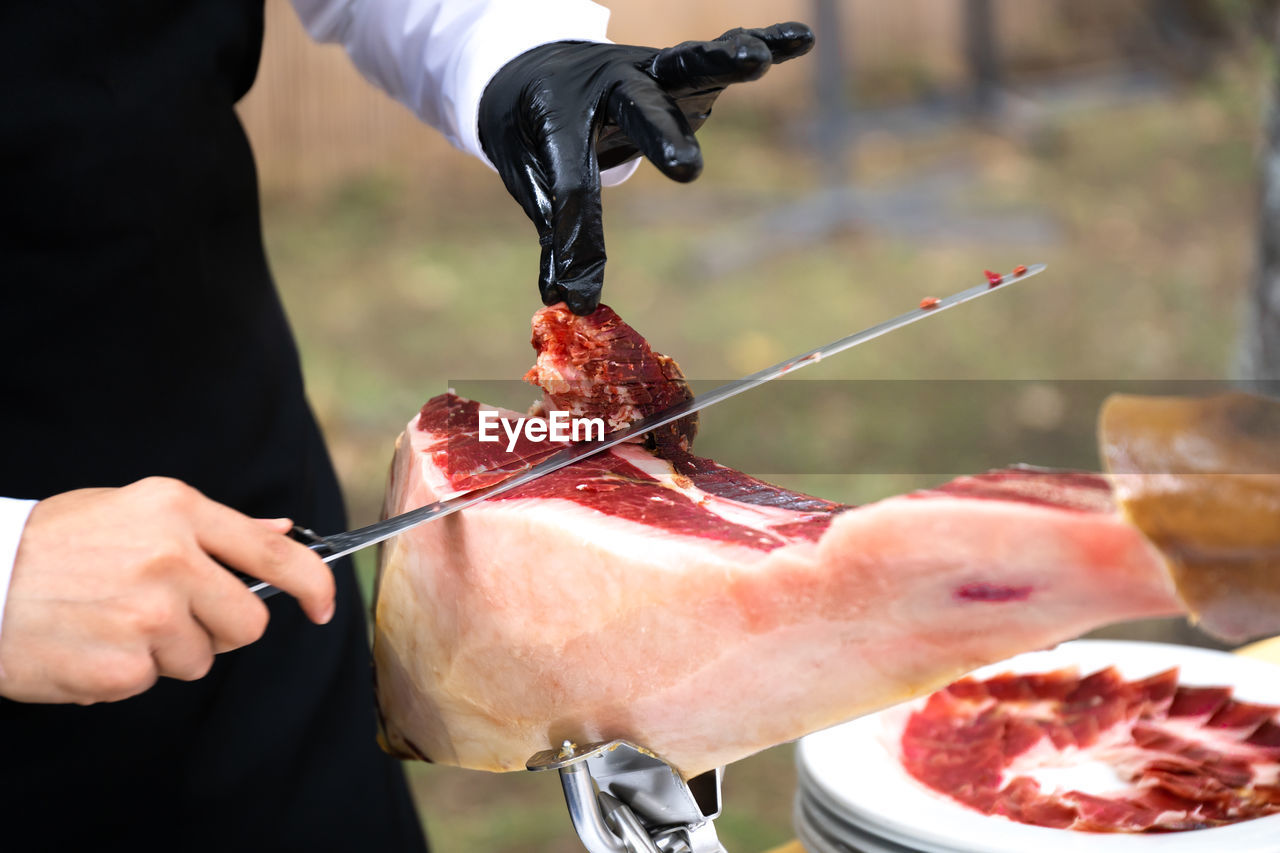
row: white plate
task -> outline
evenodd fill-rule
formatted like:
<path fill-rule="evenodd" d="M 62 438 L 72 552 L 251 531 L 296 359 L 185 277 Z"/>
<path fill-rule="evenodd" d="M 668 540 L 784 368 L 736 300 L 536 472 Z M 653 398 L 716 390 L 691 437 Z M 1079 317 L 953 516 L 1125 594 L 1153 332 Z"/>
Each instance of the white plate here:
<path fill-rule="evenodd" d="M 835 814 L 889 840 L 929 853 L 1132 853 L 1278 853 L 1280 849 L 1280 814 L 1223 827 L 1164 834 L 1122 834 L 1088 833 L 1028 825 L 974 811 L 922 785 L 906 773 L 898 759 L 895 746 L 907 713 L 924 700 L 918 700 L 802 738 L 797 751 L 802 796 L 814 797 Z M 974 675 L 981 680 L 1005 672 L 1031 673 L 1077 665 L 1082 675 L 1113 665 L 1130 681 L 1176 666 L 1180 667 L 1180 684 L 1233 687 L 1237 699 L 1280 706 L 1280 667 L 1262 661 L 1204 649 L 1154 643 L 1077 640 L 1051 650 L 1030 653 L 978 670 Z"/>

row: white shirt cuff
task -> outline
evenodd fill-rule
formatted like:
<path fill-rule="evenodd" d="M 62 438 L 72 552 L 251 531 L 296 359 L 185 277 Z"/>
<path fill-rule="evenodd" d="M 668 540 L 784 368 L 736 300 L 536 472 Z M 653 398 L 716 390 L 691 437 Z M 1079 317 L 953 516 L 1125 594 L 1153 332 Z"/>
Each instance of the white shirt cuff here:
<path fill-rule="evenodd" d="M 611 168 L 601 171 L 601 182 L 602 186 L 607 187 L 614 186 L 622 183 L 630 177 L 636 170 L 639 167 L 641 160 L 640 156 L 632 160 Z"/>
<path fill-rule="evenodd" d="M 497 71 L 509 61 L 535 47 L 560 40 L 604 42 L 610 10 L 585 0 L 354 0 L 293 0 L 293 5 L 311 36 L 317 40 L 342 44 L 354 64 L 364 76 L 443 133 L 456 146 L 487 162 L 480 145 L 477 118 L 482 92 Z"/>
<path fill-rule="evenodd" d="M 0 498 L 0 631 L 2 631 L 5 607 L 19 543 L 27 520 L 37 501 L 6 498 Z"/>
<path fill-rule="evenodd" d="M 478 21 L 469 33 L 460 55 L 455 93 L 460 147 L 489 163 L 480 145 L 478 126 L 479 104 L 485 88 L 496 73 L 511 60 L 531 49 L 549 43 L 568 40 L 604 42 L 610 10 L 585 0 L 562 0 L 553 4 L 520 0 L 503 0 L 491 3 L 492 10 Z"/>

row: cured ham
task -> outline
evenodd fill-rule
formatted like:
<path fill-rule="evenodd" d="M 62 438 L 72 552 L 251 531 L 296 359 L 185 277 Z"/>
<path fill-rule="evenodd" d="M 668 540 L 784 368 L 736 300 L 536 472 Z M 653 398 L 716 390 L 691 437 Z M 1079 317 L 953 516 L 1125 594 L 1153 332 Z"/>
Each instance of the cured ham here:
<path fill-rule="evenodd" d="M 1014 467 L 856 508 L 781 489 L 692 454 L 689 424 L 652 444 L 619 447 L 441 521 L 421 526 L 388 543 L 381 556 L 376 605 L 375 661 L 384 746 L 397 754 L 487 770 L 518 770 L 532 754 L 554 744 L 625 738 L 652 749 L 688 777 L 820 728 L 938 688 L 980 665 L 1064 640 L 1104 624 L 1182 611 L 1158 549 L 1119 512 L 1110 480 L 1100 475 Z M 530 376 L 548 391 L 541 408 L 638 418 L 688 394 L 673 362 L 656 354 L 610 310 L 579 319 L 560 307 L 540 311 L 534 323 L 538 363 Z M 513 448 L 478 441 L 479 403 L 448 394 L 429 400 L 398 440 L 385 509 L 393 514 L 502 478 L 547 450 L 523 437 Z"/>
<path fill-rule="evenodd" d="M 1113 668 L 1082 676 L 1073 671 L 1000 676 L 984 681 L 962 680 L 935 694 L 907 720 L 901 740 L 903 766 L 915 779 L 983 813 L 1048 827 L 1103 832 L 1177 831 L 1217 826 L 1280 812 L 1280 728 L 1275 707 L 1235 700 L 1227 688 L 1179 686 L 1177 669 L 1127 683 Z M 1092 792 L 1051 780 L 1082 777 L 1080 770 L 1090 771 Z"/>
<path fill-rule="evenodd" d="M 385 744 L 397 754 L 487 770 L 519 770 L 532 754 L 553 744 L 625 738 L 651 749 L 689 776 L 840 721 L 935 689 L 980 665 L 1064 640 L 1103 624 L 1179 612 L 1161 560 L 1140 533 L 1117 515 L 1108 482 L 1100 476 L 1015 469 L 961 479 L 937 488 L 854 509 L 778 488 L 686 453 L 667 459 L 634 444 L 591 458 L 466 511 L 400 535 L 383 553 L 376 605 L 375 659 Z M 520 468 L 538 449 L 518 446 L 513 453 L 476 441 L 479 403 L 444 394 L 428 402 L 402 435 L 393 465 L 387 511 L 399 512 L 484 483 L 491 467 Z"/>

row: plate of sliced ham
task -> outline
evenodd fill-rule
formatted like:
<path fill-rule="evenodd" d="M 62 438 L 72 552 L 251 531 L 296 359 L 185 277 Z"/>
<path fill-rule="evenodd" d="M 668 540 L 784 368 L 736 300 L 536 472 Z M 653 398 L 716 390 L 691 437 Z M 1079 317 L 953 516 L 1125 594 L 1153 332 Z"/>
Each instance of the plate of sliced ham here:
<path fill-rule="evenodd" d="M 1280 666 L 1207 649 L 1151 643 L 1081 640 L 988 666 L 936 693 L 803 738 L 799 746 L 798 827 L 812 849 L 836 849 L 856 843 L 869 850 L 909 850 L 930 853 L 1051 853 L 1084 849 L 1122 853 L 1257 853 L 1280 850 Z"/>

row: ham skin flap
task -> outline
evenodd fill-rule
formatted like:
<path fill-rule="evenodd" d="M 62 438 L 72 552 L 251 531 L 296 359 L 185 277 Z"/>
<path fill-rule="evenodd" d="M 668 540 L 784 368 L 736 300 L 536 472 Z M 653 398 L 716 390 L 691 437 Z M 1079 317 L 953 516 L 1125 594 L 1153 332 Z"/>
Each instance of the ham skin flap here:
<path fill-rule="evenodd" d="M 652 449 L 636 444 L 615 448 L 452 516 L 417 527 L 386 543 L 380 558 L 374 648 L 383 745 L 394 754 L 484 770 L 521 770 L 531 755 L 568 739 L 580 743 L 625 738 L 652 750 L 688 777 L 813 731 L 936 689 L 981 665 L 1064 640 L 1104 624 L 1181 612 L 1163 562 L 1153 546 L 1119 514 L 1108 479 L 1098 475 L 1022 468 L 993 472 L 856 508 L 780 489 L 692 454 L 678 431 Z M 478 442 L 478 403 L 448 393 L 429 400 L 397 441 L 384 511 L 399 513 L 494 480 L 493 469 L 517 470 L 547 445 Z M 595 340 L 561 307 L 542 310 L 534 321 L 557 339 L 542 342 L 537 370 L 567 375 Z M 613 360 L 603 345 L 591 357 L 612 372 L 611 383 L 633 395 L 626 359 Z M 609 311 L 608 325 L 619 340 L 639 338 Z M 668 358 L 651 382 L 682 383 Z M 558 386 L 549 389 L 552 406 L 574 406 Z M 561 364 L 543 363 L 550 351 Z"/>
<path fill-rule="evenodd" d="M 1280 632 L 1280 401 L 1255 394 L 1235 392 L 1201 398 L 1113 396 L 1103 405 L 1099 418 L 1099 441 L 1124 516 L 1143 531 L 1165 556 L 1179 596 L 1195 621 L 1204 629 L 1230 642 Z"/>

